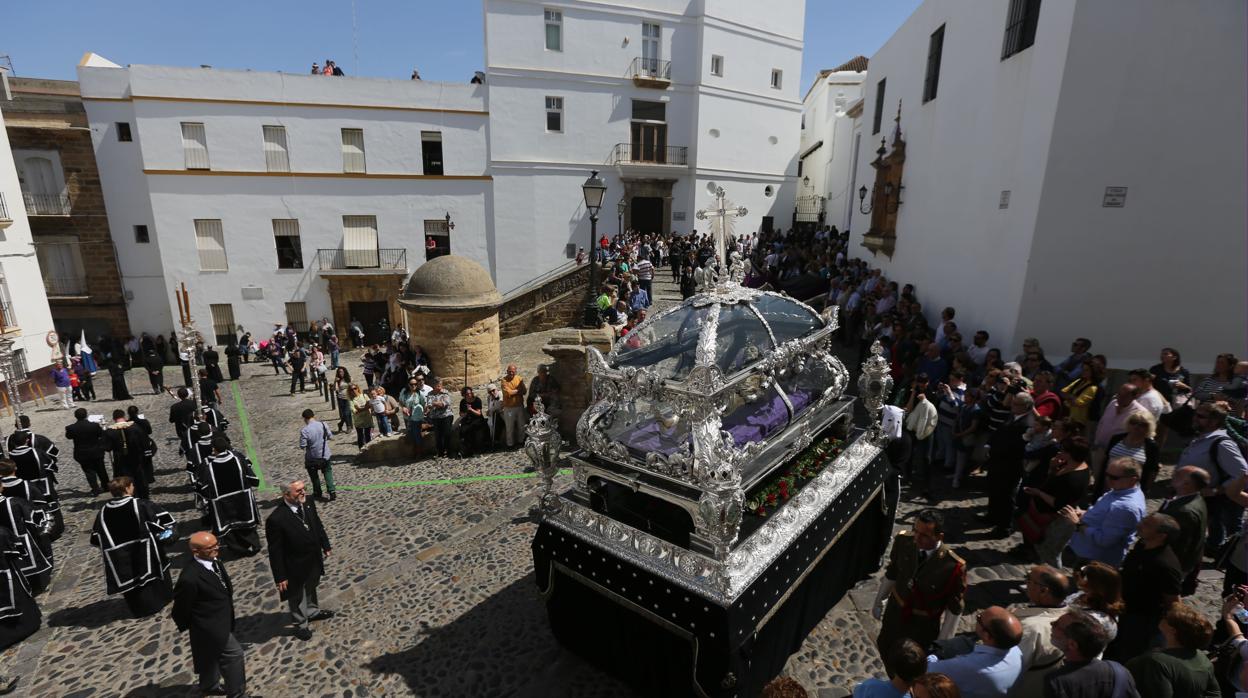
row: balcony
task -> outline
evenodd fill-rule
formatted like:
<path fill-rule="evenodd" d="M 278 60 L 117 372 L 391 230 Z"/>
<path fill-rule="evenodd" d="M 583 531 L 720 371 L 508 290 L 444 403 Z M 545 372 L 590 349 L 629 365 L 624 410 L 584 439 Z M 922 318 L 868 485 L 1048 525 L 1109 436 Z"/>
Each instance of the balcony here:
<path fill-rule="evenodd" d="M 0 230 L 5 229 L 12 225 L 13 221 L 8 211 L 3 193 L 0 193 Z"/>
<path fill-rule="evenodd" d="M 407 274 L 406 248 L 379 248 L 377 249 L 318 249 L 317 254 L 318 269 L 323 274 Z"/>
<path fill-rule="evenodd" d="M 68 277 L 43 277 L 46 295 L 50 298 L 81 297 L 89 296 L 85 276 L 70 276 Z"/>
<path fill-rule="evenodd" d="M 671 62 L 654 58 L 638 57 L 633 59 L 630 66 L 630 74 L 635 86 L 659 89 L 667 89 L 671 84 Z"/>
<path fill-rule="evenodd" d="M 70 201 L 67 194 L 35 194 L 23 191 L 23 198 L 28 216 L 70 216 Z"/>
<path fill-rule="evenodd" d="M 615 145 L 612 155 L 612 163 L 623 172 L 627 170 L 631 173 L 654 172 L 666 169 L 679 169 L 688 167 L 688 148 L 681 146 L 660 146 L 641 143 L 620 143 Z"/>

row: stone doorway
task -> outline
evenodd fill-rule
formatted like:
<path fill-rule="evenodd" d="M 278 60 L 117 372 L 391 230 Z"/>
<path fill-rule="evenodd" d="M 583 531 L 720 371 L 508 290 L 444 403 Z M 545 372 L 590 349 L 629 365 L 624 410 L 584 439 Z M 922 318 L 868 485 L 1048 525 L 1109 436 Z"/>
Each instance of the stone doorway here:
<path fill-rule="evenodd" d="M 366 344 L 383 343 L 389 341 L 391 328 L 389 313 L 389 304 L 385 301 L 357 301 L 348 303 L 348 310 L 352 320 L 359 320 L 364 329 Z"/>
<path fill-rule="evenodd" d="M 646 234 L 660 234 L 665 232 L 666 227 L 663 215 L 663 199 L 656 197 L 634 197 L 631 201 L 630 227 Z"/>

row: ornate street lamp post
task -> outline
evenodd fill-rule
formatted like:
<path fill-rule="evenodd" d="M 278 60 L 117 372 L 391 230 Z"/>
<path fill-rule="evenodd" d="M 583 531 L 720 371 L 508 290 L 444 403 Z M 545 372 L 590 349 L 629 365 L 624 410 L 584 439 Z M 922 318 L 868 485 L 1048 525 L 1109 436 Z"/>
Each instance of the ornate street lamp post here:
<path fill-rule="evenodd" d="M 601 324 L 596 298 L 599 283 L 598 279 L 599 263 L 595 258 L 597 247 L 596 225 L 600 208 L 606 191 L 606 185 L 598 176 L 598 171 L 592 171 L 590 177 L 582 184 L 584 202 L 591 221 L 590 242 L 590 255 L 589 286 L 584 310 L 583 323 L 586 328 L 599 328 Z"/>

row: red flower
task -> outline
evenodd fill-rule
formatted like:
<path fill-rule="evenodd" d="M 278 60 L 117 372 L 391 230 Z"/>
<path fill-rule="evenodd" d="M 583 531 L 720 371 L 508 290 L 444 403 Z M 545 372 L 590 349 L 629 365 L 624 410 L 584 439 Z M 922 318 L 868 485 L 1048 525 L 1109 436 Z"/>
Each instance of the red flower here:
<path fill-rule="evenodd" d="M 777 495 L 773 492 L 768 492 L 766 499 L 769 504 L 775 504 L 777 500 Z"/>

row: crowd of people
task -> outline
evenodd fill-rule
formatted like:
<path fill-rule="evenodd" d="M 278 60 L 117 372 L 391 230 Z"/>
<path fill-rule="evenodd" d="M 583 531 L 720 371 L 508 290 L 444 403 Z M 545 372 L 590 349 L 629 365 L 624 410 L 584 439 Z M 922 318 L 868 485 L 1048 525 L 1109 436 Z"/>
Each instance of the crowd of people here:
<path fill-rule="evenodd" d="M 909 497 L 936 504 L 944 477 L 952 490 L 983 489 L 989 502 L 977 517 L 992 538 L 1022 537 L 1010 554 L 1018 561 L 1035 563 L 1027 579 L 1028 604 L 1014 608 L 990 607 L 977 613 L 975 633 L 955 637 L 966 588 L 966 564 L 944 544 L 944 521 L 938 509 L 924 510 L 897 541 L 877 599 L 876 617 L 883 621 L 878 646 L 891 680 L 863 682 L 855 696 L 1213 696 L 1243 691 L 1248 678 L 1244 601 L 1248 588 L 1248 548 L 1243 535 L 1248 494 L 1248 430 L 1245 419 L 1248 364 L 1227 353 L 1217 356 L 1212 374 L 1196 382 L 1173 347 L 1162 348 L 1156 365 L 1116 367 L 1123 380 L 1113 380 L 1106 356 L 1092 353 L 1093 340 L 1078 336 L 1065 355 L 1049 356 L 1033 337 L 1014 355 L 993 346 L 987 329 L 959 330 L 956 308 L 944 307 L 933 327 L 913 285 L 896 282 L 847 253 L 848 237 L 834 228 L 738 235 L 727 249 L 747 261 L 746 285 L 781 291 L 818 308 L 836 307 L 840 349 L 861 362 L 874 342 L 881 344 L 897 389 L 890 401 L 899 428 L 887 450 Z M 648 235 L 628 231 L 612 240 L 603 237 L 593 255 L 577 255 L 603 264 L 604 281 L 597 300 L 603 318 L 623 341 L 652 303 L 655 268 L 667 265 L 684 298 L 703 290 L 724 272 L 710 235 Z M 1224 608 L 1212 624 L 1183 599 L 1194 594 L 1201 569 L 1221 571 Z M 1170 495 L 1150 513 L 1146 493 Z M 1169 478 L 1160 478 L 1163 459 L 1174 466 Z M 953 681 L 928 685 L 934 672 Z"/>

